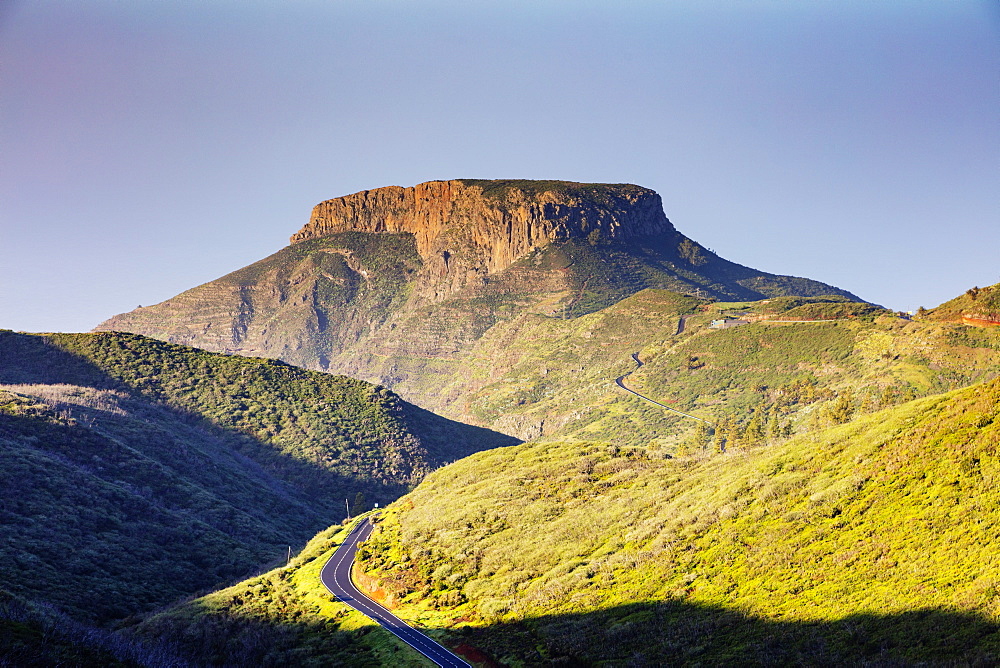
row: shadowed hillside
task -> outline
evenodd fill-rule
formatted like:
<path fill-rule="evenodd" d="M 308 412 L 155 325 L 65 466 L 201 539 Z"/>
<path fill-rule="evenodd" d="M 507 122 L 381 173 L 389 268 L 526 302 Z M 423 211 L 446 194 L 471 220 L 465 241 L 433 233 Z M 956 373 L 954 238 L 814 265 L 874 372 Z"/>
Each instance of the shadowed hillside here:
<path fill-rule="evenodd" d="M 511 443 L 508 437 L 449 421 L 407 404 L 387 390 L 358 381 L 299 369 L 274 361 L 222 356 L 126 334 L 32 336 L 0 332 L 0 521 L 5 539 L 0 545 L 0 587 L 26 599 L 52 603 L 81 620 L 103 622 L 124 617 L 240 577 L 276 559 L 346 512 L 345 501 L 356 510 L 400 496 L 432 468 L 482 448 Z"/>

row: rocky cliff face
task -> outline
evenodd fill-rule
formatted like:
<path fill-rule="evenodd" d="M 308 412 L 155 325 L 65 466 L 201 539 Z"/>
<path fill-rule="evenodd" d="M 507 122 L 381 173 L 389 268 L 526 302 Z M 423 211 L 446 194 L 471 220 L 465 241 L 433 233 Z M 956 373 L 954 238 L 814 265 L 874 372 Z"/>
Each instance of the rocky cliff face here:
<path fill-rule="evenodd" d="M 499 273 L 530 252 L 553 242 L 580 239 L 611 241 L 660 234 L 677 234 L 663 212 L 660 197 L 654 191 L 630 184 L 587 184 L 553 181 L 493 181 L 455 180 L 427 182 L 407 188 L 393 186 L 369 190 L 322 202 L 313 209 L 309 223 L 289 239 L 293 244 L 346 231 L 385 233 L 402 232 L 413 234 L 418 252 L 424 263 L 423 282 L 434 286 L 425 295 L 436 301 L 467 287 L 484 284 L 490 274 Z"/>

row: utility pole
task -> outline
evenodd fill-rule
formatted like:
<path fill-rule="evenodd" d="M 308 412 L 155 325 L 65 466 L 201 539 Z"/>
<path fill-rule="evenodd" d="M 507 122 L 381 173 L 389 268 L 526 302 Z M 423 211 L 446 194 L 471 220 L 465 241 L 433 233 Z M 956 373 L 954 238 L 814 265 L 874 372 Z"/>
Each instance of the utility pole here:
<path fill-rule="evenodd" d="M 350 518 L 350 511 L 349 500 L 345 498 L 345 502 L 347 510 L 347 519 L 349 522 Z"/>
<path fill-rule="evenodd" d="M 286 560 L 286 567 L 288 566 L 290 562 L 291 548 L 289 545 Z"/>

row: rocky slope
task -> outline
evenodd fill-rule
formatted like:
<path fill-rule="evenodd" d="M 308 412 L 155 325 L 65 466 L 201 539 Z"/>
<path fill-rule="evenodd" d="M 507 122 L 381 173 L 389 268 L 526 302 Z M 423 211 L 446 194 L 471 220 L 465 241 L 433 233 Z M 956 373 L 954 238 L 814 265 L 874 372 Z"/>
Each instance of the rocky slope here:
<path fill-rule="evenodd" d="M 209 350 L 278 358 L 304 367 L 342 373 L 387 385 L 418 404 L 441 411 L 459 399 L 466 389 L 461 382 L 469 356 L 489 351 L 476 350 L 479 342 L 496 326 L 528 314 L 549 318 L 575 318 L 608 306 L 649 287 L 706 297 L 753 300 L 771 296 L 837 294 L 857 299 L 845 291 L 815 281 L 765 273 L 724 260 L 678 232 L 664 215 L 658 194 L 635 185 L 583 184 L 552 181 L 430 181 L 411 188 L 385 187 L 334 199 L 317 205 L 308 224 L 292 237 L 290 246 L 261 261 L 159 304 L 112 317 L 96 329 L 128 331 Z M 439 390 L 445 383 L 454 389 L 445 396 Z"/>
<path fill-rule="evenodd" d="M 658 194 L 635 185 L 576 184 L 552 182 L 455 181 L 431 181 L 411 188 L 384 187 L 330 200 L 315 206 L 309 223 L 291 238 L 292 243 L 349 231 L 412 234 L 423 268 L 424 279 L 436 288 L 430 296 L 438 299 L 469 286 L 484 285 L 487 276 L 503 271 L 529 252 L 550 243 L 572 239 L 626 240 L 638 236 L 676 233 L 663 211 Z"/>

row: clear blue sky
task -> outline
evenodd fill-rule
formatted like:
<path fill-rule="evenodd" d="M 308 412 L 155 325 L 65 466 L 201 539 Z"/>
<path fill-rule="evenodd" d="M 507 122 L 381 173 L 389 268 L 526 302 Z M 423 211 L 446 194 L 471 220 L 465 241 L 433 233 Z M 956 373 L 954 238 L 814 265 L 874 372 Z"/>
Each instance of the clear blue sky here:
<path fill-rule="evenodd" d="M 285 245 L 320 200 L 374 187 L 452 178 L 530 178 L 637 183 L 660 192 L 667 215 L 681 231 L 729 259 L 763 270 L 823 280 L 895 309 L 933 306 L 974 286 L 1000 282 L 1000 11 L 991 0 L 945 1 L 768 0 L 619 2 L 554 1 L 220 1 L 0 0 L 0 327 L 29 331 L 85 331 L 115 313 L 158 302 L 268 255 Z"/>

